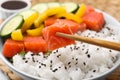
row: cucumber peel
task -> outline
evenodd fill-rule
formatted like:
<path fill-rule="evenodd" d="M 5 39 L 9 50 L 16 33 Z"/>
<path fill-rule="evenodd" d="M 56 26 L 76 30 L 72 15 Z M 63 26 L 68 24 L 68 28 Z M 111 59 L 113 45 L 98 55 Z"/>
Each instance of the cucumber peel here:
<path fill-rule="evenodd" d="M 17 29 L 21 28 L 24 22 L 23 16 L 19 15 L 18 15 L 14 17 L 7 22 L 3 27 L 0 32 L 1 37 L 10 37 L 10 35 L 12 32 L 13 31 Z"/>

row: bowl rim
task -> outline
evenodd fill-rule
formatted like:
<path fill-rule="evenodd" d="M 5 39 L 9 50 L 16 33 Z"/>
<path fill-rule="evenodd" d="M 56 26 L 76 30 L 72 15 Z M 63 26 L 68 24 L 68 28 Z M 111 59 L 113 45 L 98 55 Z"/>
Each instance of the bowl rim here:
<path fill-rule="evenodd" d="M 16 68 L 6 59 L 2 53 L 2 48 L 0 52 L 0 57 L 3 62 L 11 69 L 12 69 L 13 73 L 14 71 L 20 74 L 25 76 L 26 77 L 33 79 L 38 79 L 36 80 L 42 79 L 42 78 L 35 76 L 29 74 L 23 71 Z M 101 78 L 109 74 L 119 67 L 120 65 L 120 57 L 115 63 L 113 67 L 109 70 L 97 76 L 90 78 L 82 79 L 85 80 L 93 80 Z M 120 22 L 116 20 L 116 19 L 105 12 L 104 12 L 100 10 L 96 9 L 96 11 L 101 12 L 102 12 L 105 18 L 105 22 L 108 17 L 110 21 L 111 20 L 112 23 L 115 23 L 111 25 L 113 25 L 118 28 L 119 25 L 120 27 Z M 0 31 L 4 25 L 12 18 L 18 14 L 19 13 L 16 13 L 12 15 L 3 22 L 0 26 Z M 45 79 L 44 78 L 44 80 L 45 80 Z"/>
<path fill-rule="evenodd" d="M 1 6 L 4 2 L 11 1 L 16 1 L 16 0 L 3 0 L 5 1 L 1 1 L 0 6 L 0 10 L 8 13 L 13 13 L 21 11 L 27 9 L 31 7 L 31 3 L 30 0 L 18 0 L 17 1 L 21 1 L 26 3 L 28 5 L 25 7 L 20 9 L 12 10 L 6 9 Z"/>

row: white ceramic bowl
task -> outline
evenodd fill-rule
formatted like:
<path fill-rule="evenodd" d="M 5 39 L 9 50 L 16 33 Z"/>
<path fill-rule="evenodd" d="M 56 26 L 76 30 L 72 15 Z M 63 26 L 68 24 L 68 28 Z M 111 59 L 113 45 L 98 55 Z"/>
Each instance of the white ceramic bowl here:
<path fill-rule="evenodd" d="M 46 79 L 41 79 L 41 78 L 30 75 L 22 71 L 21 71 L 13 66 L 3 55 L 2 52 L 2 45 L 3 47 L 1 40 L 0 41 L 0 49 L 1 53 L 0 51 L 0 57 L 7 66 L 14 72 L 19 76 L 25 80 L 44 80 Z M 116 69 L 119 67 L 120 63 L 120 59 L 119 57 L 118 61 L 116 61 L 115 65 L 108 71 L 98 76 L 91 78 L 85 80 L 103 80 L 107 75 L 111 73 Z M 109 23 L 118 29 L 118 30 L 120 34 L 120 23 L 115 19 L 109 15 L 103 12 L 106 23 L 107 25 Z M 13 15 L 6 20 L 1 24 L 0 29 L 13 17 L 17 14 L 15 14 Z M 98 9 L 97 11 L 99 11 Z"/>
<path fill-rule="evenodd" d="M 19 9 L 12 10 L 3 8 L 1 5 L 5 2 L 10 1 L 16 1 L 14 0 L 3 0 L 1 1 L 0 2 L 0 14 L 1 14 L 3 19 L 6 19 L 7 18 L 11 15 L 18 12 L 22 11 L 26 9 L 29 9 L 31 7 L 31 3 L 30 0 L 16 0 L 18 1 L 22 1 L 26 3 L 28 5 L 26 7 Z"/>

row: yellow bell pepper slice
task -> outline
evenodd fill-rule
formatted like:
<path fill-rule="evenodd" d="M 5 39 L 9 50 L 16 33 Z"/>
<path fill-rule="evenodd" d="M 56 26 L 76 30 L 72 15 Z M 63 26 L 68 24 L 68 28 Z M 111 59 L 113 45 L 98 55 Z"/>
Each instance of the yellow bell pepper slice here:
<path fill-rule="evenodd" d="M 44 12 L 47 13 L 47 16 L 52 16 L 56 14 L 65 13 L 66 13 L 65 7 L 61 6 L 60 7 L 56 7 L 50 8 Z"/>
<path fill-rule="evenodd" d="M 43 14 L 40 14 L 38 18 L 34 21 L 34 25 L 35 27 L 39 27 L 44 21 L 47 17 L 47 14 L 45 13 L 41 13 Z"/>
<path fill-rule="evenodd" d="M 79 18 L 81 17 L 74 15 L 76 14 L 68 13 L 60 13 L 62 14 L 57 14 L 56 17 L 61 18 L 59 17 L 63 17 L 69 20 L 72 20 L 78 23 L 82 23 L 83 22 L 82 18 Z"/>
<path fill-rule="evenodd" d="M 31 36 L 41 36 L 42 35 L 42 31 L 44 27 L 44 25 L 42 25 L 38 28 L 32 29 L 27 30 L 27 34 Z"/>
<path fill-rule="evenodd" d="M 44 21 L 46 19 L 50 16 L 51 16 L 62 13 L 66 13 L 66 11 L 64 7 L 52 7 L 54 8 L 50 8 L 41 14 L 39 16 L 35 21 L 34 23 L 35 27 L 39 27 Z"/>
<path fill-rule="evenodd" d="M 29 29 L 34 22 L 38 17 L 39 13 L 33 10 L 29 10 L 25 11 L 19 14 L 22 15 L 25 21 L 21 28 L 21 29 L 23 33 L 28 29 Z"/>
<path fill-rule="evenodd" d="M 22 41 L 23 39 L 23 37 L 21 29 L 18 29 L 14 31 L 11 33 L 11 38 L 14 40 L 18 41 Z"/>
<path fill-rule="evenodd" d="M 80 6 L 81 7 L 77 10 L 76 15 L 80 17 L 82 17 L 85 13 L 86 9 L 86 5 L 82 3 Z"/>

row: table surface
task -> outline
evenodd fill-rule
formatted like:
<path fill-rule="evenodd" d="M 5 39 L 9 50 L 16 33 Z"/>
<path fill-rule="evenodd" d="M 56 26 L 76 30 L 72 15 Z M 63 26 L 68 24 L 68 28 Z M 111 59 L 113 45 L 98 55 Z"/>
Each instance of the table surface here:
<path fill-rule="evenodd" d="M 66 0 L 66 1 L 73 1 L 79 3 L 84 3 L 88 5 L 92 5 L 92 6 L 101 10 L 109 14 L 115 18 L 120 22 L 120 0 Z M 21 78 L 16 75 L 11 71 L 9 69 L 0 59 L 0 69 L 1 69 L 9 76 L 11 80 L 23 80 Z M 115 70 L 112 74 L 107 77 L 106 80 L 120 80 L 120 66 L 119 68 Z M 43 1 L 43 0 L 35 0 L 31 0 L 32 4 L 33 5 L 39 2 L 43 2 Z M 51 0 L 50 1 L 55 1 L 64 2 L 65 0 Z M 3 19 L 0 19 L 0 23 L 4 22 L 3 21 Z M 45 2 L 48 2 L 49 0 L 45 0 L 44 1 Z"/>

